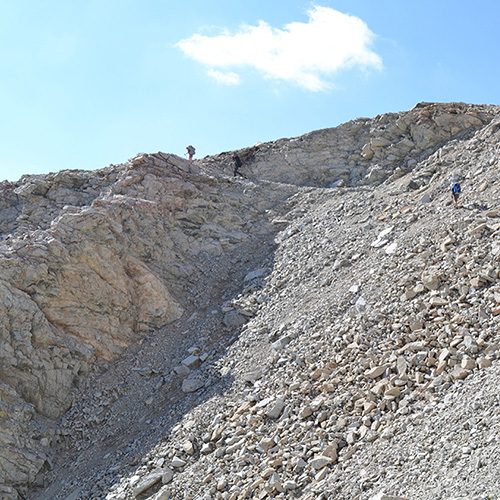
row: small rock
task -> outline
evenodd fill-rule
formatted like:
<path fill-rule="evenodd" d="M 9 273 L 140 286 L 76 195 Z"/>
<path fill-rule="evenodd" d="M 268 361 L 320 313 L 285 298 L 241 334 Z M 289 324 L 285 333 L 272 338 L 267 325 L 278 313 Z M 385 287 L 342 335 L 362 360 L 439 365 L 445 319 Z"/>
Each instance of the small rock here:
<path fill-rule="evenodd" d="M 230 328 L 242 326 L 244 323 L 245 325 L 246 319 L 237 311 L 231 311 L 226 314 L 225 315 L 223 321 L 226 327 Z"/>
<path fill-rule="evenodd" d="M 173 478 L 173 470 L 167 467 L 163 469 L 162 482 L 163 484 L 167 484 L 171 482 Z"/>
<path fill-rule="evenodd" d="M 177 375 L 181 376 L 185 376 L 189 374 L 190 373 L 190 369 L 187 366 L 183 365 L 176 365 L 178 366 L 174 367 L 174 371 L 175 371 Z"/>
<path fill-rule="evenodd" d="M 476 367 L 476 363 L 474 359 L 468 358 L 463 358 L 461 362 L 461 367 L 467 370 L 471 370 L 475 368 Z"/>
<path fill-rule="evenodd" d="M 383 492 L 379 492 L 379 493 L 369 498 L 371 499 L 368 500 L 406 500 L 406 497 L 402 497 L 396 496 L 387 495 Z"/>
<path fill-rule="evenodd" d="M 455 365 L 454 369 L 452 370 L 451 375 L 454 380 L 460 380 L 465 379 L 469 374 L 469 370 L 465 369 L 458 365 Z"/>
<path fill-rule="evenodd" d="M 386 371 L 387 367 L 386 365 L 382 365 L 373 368 L 369 370 L 366 374 L 367 378 L 375 379 L 381 376 Z"/>
<path fill-rule="evenodd" d="M 399 397 L 401 393 L 401 391 L 398 387 L 394 387 L 386 391 L 384 395 L 387 396 L 391 396 L 395 398 Z"/>
<path fill-rule="evenodd" d="M 293 480 L 288 480 L 283 483 L 283 488 L 288 491 L 289 490 L 294 490 L 298 488 L 298 484 Z"/>
<path fill-rule="evenodd" d="M 309 464 L 313 469 L 319 470 L 328 465 L 332 463 L 332 458 L 323 455 L 315 458 L 310 461 Z"/>
<path fill-rule="evenodd" d="M 430 301 L 429 301 L 431 306 L 438 307 L 440 307 L 448 304 L 448 301 L 445 299 L 441 297 L 431 297 Z"/>
<path fill-rule="evenodd" d="M 199 357 L 195 355 L 190 355 L 182 361 L 182 365 L 183 365 L 192 370 L 196 369 L 201 363 L 201 361 Z"/>
<path fill-rule="evenodd" d="M 404 356 L 399 356 L 397 359 L 396 365 L 398 372 L 399 377 L 406 375 L 408 368 L 408 364 Z"/>
<path fill-rule="evenodd" d="M 265 469 L 264 470 L 261 474 L 262 479 L 266 479 L 270 477 L 275 473 L 276 473 L 276 469 L 272 467 L 269 467 Z"/>
<path fill-rule="evenodd" d="M 346 440 L 347 444 L 352 445 L 356 442 L 356 434 L 353 432 L 349 432 L 346 437 Z"/>
<path fill-rule="evenodd" d="M 215 448 L 215 445 L 211 442 L 207 442 L 209 443 L 204 443 L 200 451 L 201 454 L 203 455 L 207 455 L 213 452 Z"/>
<path fill-rule="evenodd" d="M 281 480 L 278 474 L 274 473 L 270 477 L 268 482 L 269 486 L 279 492 L 283 491 L 283 486 L 281 482 Z"/>
<path fill-rule="evenodd" d="M 277 398 L 277 399 L 274 404 L 270 410 L 266 412 L 266 415 L 270 418 L 275 419 L 279 418 L 279 417 L 285 406 L 285 404 L 283 398 Z"/>
<path fill-rule="evenodd" d="M 355 307 L 360 311 L 363 311 L 366 306 L 366 301 L 363 297 L 359 297 L 356 301 L 355 303 Z"/>
<path fill-rule="evenodd" d="M 183 444 L 183 448 L 185 452 L 189 455 L 190 455 L 194 454 L 194 450 L 195 451 L 193 443 L 191 441 L 187 441 Z"/>
<path fill-rule="evenodd" d="M 336 444 L 327 446 L 323 452 L 323 456 L 325 456 L 330 458 L 334 461 L 338 458 L 338 454 L 337 453 L 338 447 L 337 442 Z"/>
<path fill-rule="evenodd" d="M 158 470 L 149 474 L 145 477 L 141 479 L 137 485 L 133 488 L 133 494 L 134 498 L 138 496 L 153 486 L 161 480 L 164 472 L 163 470 Z"/>
<path fill-rule="evenodd" d="M 182 391 L 185 393 L 191 393 L 195 392 L 201 388 L 205 385 L 203 381 L 199 379 L 185 379 L 182 384 Z"/>
<path fill-rule="evenodd" d="M 308 405 L 302 409 L 299 413 L 299 417 L 303 419 L 304 419 L 310 416 L 313 412 L 311 406 Z"/>
<path fill-rule="evenodd" d="M 224 478 L 220 478 L 217 482 L 217 483 L 216 487 L 217 491 L 221 491 L 225 489 L 227 485 L 227 480 Z"/>
<path fill-rule="evenodd" d="M 486 368 L 492 365 L 492 360 L 488 358 L 484 357 L 482 357 L 478 359 L 478 366 L 481 368 Z"/>
<path fill-rule="evenodd" d="M 385 252 L 387 255 L 391 255 L 395 253 L 397 248 L 397 243 L 395 242 L 393 242 L 385 248 Z"/>
<path fill-rule="evenodd" d="M 423 285 L 424 285 L 427 290 L 436 290 L 439 288 L 440 284 L 440 280 L 438 276 L 434 275 L 429 275 L 431 276 L 424 276 L 422 280 Z"/>
<path fill-rule="evenodd" d="M 371 244 L 371 246 L 375 248 L 379 248 L 383 246 L 388 243 L 388 241 L 387 237 L 391 232 L 393 230 L 394 226 L 392 226 L 387 228 L 380 232 L 376 240 L 374 240 Z"/>
<path fill-rule="evenodd" d="M 186 462 L 178 457 L 176 455 L 172 460 L 171 465 L 172 467 L 177 468 L 178 468 L 182 467 L 186 465 Z"/>
<path fill-rule="evenodd" d="M 156 495 L 154 498 L 154 500 L 171 500 L 171 494 L 168 488 L 162 488 Z"/>

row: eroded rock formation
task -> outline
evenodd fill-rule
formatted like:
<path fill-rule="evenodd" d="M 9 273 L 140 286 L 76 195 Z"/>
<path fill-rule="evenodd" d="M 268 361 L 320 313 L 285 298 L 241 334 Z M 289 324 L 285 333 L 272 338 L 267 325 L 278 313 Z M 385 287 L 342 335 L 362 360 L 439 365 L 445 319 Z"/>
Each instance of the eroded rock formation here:
<path fill-rule="evenodd" d="M 229 152 L 192 163 L 164 153 L 138 155 L 127 163 L 93 171 L 63 171 L 56 174 L 25 176 L 15 183 L 3 182 L 0 188 L 0 296 L 0 480 L 7 498 L 16 498 L 15 488 L 25 492 L 26 486 L 42 481 L 41 474 L 51 463 L 51 445 L 58 440 L 57 419 L 72 405 L 71 390 L 85 377 L 110 363 L 146 334 L 182 317 L 190 302 L 193 269 L 205 259 L 221 255 L 244 244 L 252 235 L 274 235 L 284 221 L 273 221 L 274 209 L 304 190 L 304 186 L 333 189 L 388 184 L 410 174 L 415 191 L 429 184 L 439 169 L 456 159 L 455 145 L 477 134 L 491 134 L 499 112 L 497 107 L 460 104 L 421 104 L 407 112 L 386 114 L 372 119 L 361 118 L 332 129 L 316 131 L 301 137 L 257 145 L 240 151 L 248 181 L 232 180 Z M 247 321 L 240 314 L 225 317 L 227 327 L 235 328 Z M 338 258 L 338 267 L 349 264 Z"/>

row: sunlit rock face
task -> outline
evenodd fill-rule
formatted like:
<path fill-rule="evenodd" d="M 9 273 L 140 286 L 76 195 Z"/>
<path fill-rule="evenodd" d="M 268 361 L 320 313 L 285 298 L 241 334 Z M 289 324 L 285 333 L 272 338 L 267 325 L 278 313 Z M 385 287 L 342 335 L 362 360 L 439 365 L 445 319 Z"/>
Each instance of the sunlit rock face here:
<path fill-rule="evenodd" d="M 463 141 L 474 136 L 476 157 L 495 138 L 499 110 L 492 106 L 421 103 L 410 111 L 354 120 L 335 128 L 316 131 L 300 137 L 261 144 L 238 151 L 243 163 L 244 180 L 232 178 L 231 151 L 193 162 L 166 153 L 140 154 L 124 164 L 93 171 L 68 170 L 53 174 L 24 176 L 17 182 L 0 183 L 0 472 L 0 494 L 10 499 L 29 485 L 40 484 L 41 473 L 50 466 L 52 449 L 58 435 L 56 420 L 72 405 L 71 391 L 83 379 L 119 358 L 125 349 L 157 329 L 182 318 L 191 301 L 193 269 L 242 245 L 258 233 L 273 238 L 285 222 L 273 220 L 273 210 L 307 189 L 320 188 L 336 197 L 336 189 L 384 186 L 410 175 L 414 191 L 433 185 L 437 174 L 458 159 Z M 227 310 L 224 327 L 236 328 L 248 320 L 243 310 Z M 331 266 L 335 270 L 350 266 L 350 260 L 340 256 Z"/>

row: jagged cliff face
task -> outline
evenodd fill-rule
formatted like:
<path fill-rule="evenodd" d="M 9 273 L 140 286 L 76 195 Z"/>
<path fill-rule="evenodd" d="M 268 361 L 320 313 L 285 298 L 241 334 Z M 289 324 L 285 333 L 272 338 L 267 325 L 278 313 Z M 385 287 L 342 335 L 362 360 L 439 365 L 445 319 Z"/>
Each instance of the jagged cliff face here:
<path fill-rule="evenodd" d="M 209 260 L 244 246 L 256 235 L 272 239 L 284 222 L 273 220 L 278 208 L 304 190 L 304 186 L 328 189 L 332 197 L 343 187 L 389 185 L 409 175 L 412 190 L 431 186 L 429 193 L 443 189 L 444 169 L 451 165 L 463 173 L 482 154 L 497 162 L 495 145 L 499 112 L 497 107 L 459 104 L 438 105 L 422 104 L 407 112 L 383 115 L 373 119 L 359 119 L 335 128 L 313 132 L 302 137 L 258 145 L 239 151 L 248 180 L 232 180 L 229 152 L 192 163 L 170 154 L 138 155 L 128 163 L 90 172 L 66 171 L 51 175 L 26 176 L 16 183 L 2 183 L 0 193 L 0 230 L 3 237 L 0 248 L 0 438 L 0 481 L 7 497 L 40 480 L 40 473 L 51 460 L 51 443 L 57 442 L 58 431 L 56 421 L 72 404 L 70 390 L 87 376 L 120 357 L 124 350 L 148 333 L 182 318 L 192 301 L 194 270 Z M 226 317 L 226 326 L 236 328 L 241 323 L 233 316 Z M 440 172 L 439 185 L 433 184 Z"/>

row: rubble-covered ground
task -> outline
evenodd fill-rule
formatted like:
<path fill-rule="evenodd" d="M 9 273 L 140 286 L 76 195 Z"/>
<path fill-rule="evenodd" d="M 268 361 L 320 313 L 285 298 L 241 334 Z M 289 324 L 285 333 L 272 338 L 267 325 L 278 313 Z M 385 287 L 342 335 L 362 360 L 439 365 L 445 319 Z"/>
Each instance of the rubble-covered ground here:
<path fill-rule="evenodd" d="M 500 394 L 499 336 L 500 306 L 500 209 L 498 202 L 500 167 L 500 122 L 497 116 L 483 126 L 436 145 L 434 150 L 371 182 L 303 186 L 254 177 L 237 181 L 216 169 L 220 158 L 198 161 L 199 168 L 236 196 L 246 193 L 255 208 L 257 194 L 287 190 L 281 201 L 265 206 L 266 230 L 246 232 L 246 236 L 222 252 L 200 254 L 190 270 L 188 291 L 192 299 L 181 303 L 184 315 L 127 347 L 119 359 L 102 365 L 102 370 L 85 377 L 73 391 L 74 404 L 57 422 L 52 445 L 59 453 L 45 464 L 44 472 L 24 495 L 31 500 L 63 500 L 272 499 L 485 499 L 500 496 Z M 457 209 L 452 202 L 449 186 L 458 179 L 463 189 Z M 18 498 L 7 483 L 4 488 L 6 498 Z M 368 153 L 390 144 L 378 139 Z M 365 179 L 379 170 L 364 169 Z M 252 229 L 260 224 L 254 212 Z"/>

